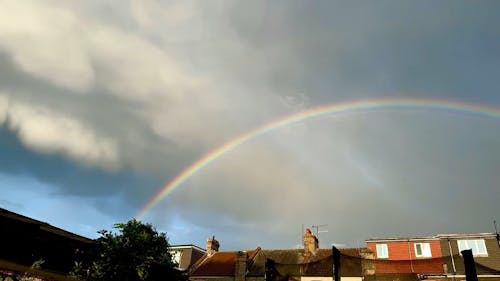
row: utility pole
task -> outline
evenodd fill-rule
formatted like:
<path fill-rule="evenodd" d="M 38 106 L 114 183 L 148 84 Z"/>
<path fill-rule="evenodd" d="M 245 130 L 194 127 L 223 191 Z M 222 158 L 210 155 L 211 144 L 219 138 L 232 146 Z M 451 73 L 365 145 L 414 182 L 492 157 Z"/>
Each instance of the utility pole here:
<path fill-rule="evenodd" d="M 304 231 L 305 231 L 304 228 L 304 224 L 301 225 L 302 229 L 301 227 L 301 232 L 299 238 L 299 244 L 297 245 L 303 245 Z"/>

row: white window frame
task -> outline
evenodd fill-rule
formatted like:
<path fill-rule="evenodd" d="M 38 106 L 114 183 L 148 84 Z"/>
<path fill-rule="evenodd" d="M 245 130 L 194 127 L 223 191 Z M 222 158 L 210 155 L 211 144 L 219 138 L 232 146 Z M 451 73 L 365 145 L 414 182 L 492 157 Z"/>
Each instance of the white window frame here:
<path fill-rule="evenodd" d="M 172 259 L 172 260 L 178 264 L 179 267 L 180 265 L 180 264 L 182 257 L 182 251 L 173 251 L 172 253 L 171 251 Z"/>
<path fill-rule="evenodd" d="M 431 258 L 432 256 L 431 250 L 430 243 L 414 243 L 415 257 L 418 258 Z M 421 253 L 419 254 L 418 255 L 417 247 L 420 247 Z"/>
<path fill-rule="evenodd" d="M 459 251 L 459 252 L 461 256 L 461 251 L 469 249 L 473 250 L 472 251 L 473 256 L 488 256 L 486 245 L 484 239 L 476 239 L 472 240 L 469 239 L 465 240 L 457 240 L 457 244 Z"/>
<path fill-rule="evenodd" d="M 388 245 L 384 243 L 385 244 L 376 244 L 377 258 L 382 259 L 387 259 L 389 258 Z"/>

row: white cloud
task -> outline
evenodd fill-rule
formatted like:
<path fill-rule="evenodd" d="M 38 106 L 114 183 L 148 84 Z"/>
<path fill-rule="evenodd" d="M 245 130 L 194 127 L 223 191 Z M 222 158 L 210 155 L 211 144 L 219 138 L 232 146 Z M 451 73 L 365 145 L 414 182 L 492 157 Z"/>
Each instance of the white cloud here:
<path fill-rule="evenodd" d="M 132 0 L 130 4 L 131 15 L 139 27 L 145 31 L 153 31 L 155 34 L 158 28 L 163 28 L 166 32 L 170 41 L 175 41 L 184 40 L 192 38 L 199 38 L 202 31 L 202 24 L 200 18 L 200 10 L 198 6 L 199 3 L 192 1 L 171 1 L 166 4 L 163 2 L 148 1 Z"/>
<path fill-rule="evenodd" d="M 1 4 L 3 8 L 0 12 L 0 47 L 10 54 L 14 62 L 24 71 L 58 86 L 64 87 L 76 92 L 87 93 L 95 86 L 102 86 L 113 94 L 125 98 L 146 102 L 162 97 L 169 99 L 175 99 L 192 91 L 199 91 L 203 89 L 201 81 L 182 68 L 180 64 L 154 44 L 135 33 L 123 31 L 111 25 L 102 23 L 92 18 L 87 18 L 69 7 L 62 5 L 49 5 L 35 1 L 14 1 L 4 0 Z"/>
<path fill-rule="evenodd" d="M 9 106 L 5 111 L 8 118 L 8 125 L 9 129 L 17 133 L 20 140 L 28 147 L 37 151 L 48 153 L 61 153 L 74 160 L 81 161 L 86 164 L 90 164 L 112 168 L 118 164 L 119 157 L 116 142 L 109 138 L 96 135 L 94 131 L 79 121 L 70 117 L 55 112 L 45 107 L 31 105 L 10 100 Z M 5 96 L 0 96 L 0 101 L 5 100 Z"/>
<path fill-rule="evenodd" d="M 0 127 L 6 121 L 7 115 L 8 105 L 9 101 L 7 96 L 0 95 Z"/>
<path fill-rule="evenodd" d="M 86 33 L 89 50 L 93 63 L 96 67 L 98 74 L 98 83 L 109 90 L 112 94 L 129 99 L 149 103 L 161 98 L 174 101 L 190 92 L 202 90 L 202 82 L 183 70 L 179 64 L 165 53 L 158 47 L 144 39 L 133 34 L 127 34 L 116 29 L 101 25 L 89 26 Z"/>
<path fill-rule="evenodd" d="M 215 86 L 208 75 L 198 75 L 182 56 L 174 56 L 179 53 L 151 41 L 140 33 L 124 29 L 96 18 L 62 2 L 56 2 L 52 5 L 42 4 L 36 1 L 27 1 L 23 2 L 4 0 L 2 4 L 5 8 L 0 11 L 0 49 L 8 53 L 16 65 L 27 73 L 44 80 L 56 86 L 66 88 L 68 93 L 80 93 L 92 95 L 96 93 L 111 95 L 134 106 L 133 111 L 139 113 L 149 124 L 143 124 L 163 138 L 184 146 L 189 139 L 189 145 L 207 142 L 211 143 L 224 139 L 224 131 L 230 128 L 231 119 L 227 119 L 219 126 L 219 120 L 226 115 L 225 108 L 231 108 L 221 94 L 215 92 Z M 153 28 L 162 28 L 163 22 L 172 27 L 187 25 L 190 20 L 197 19 L 198 10 L 194 4 L 176 4 L 171 7 L 155 7 L 143 2 L 132 2 L 131 8 L 134 20 L 141 26 L 147 27 L 152 19 L 144 20 L 151 14 L 161 13 L 162 19 L 154 21 Z M 180 32 L 172 30 L 176 35 Z"/>
<path fill-rule="evenodd" d="M 72 12 L 46 2 L 42 3 L 37 1 L 18 1 L 2 0 L 0 6 L 0 47 L 11 55 L 13 61 L 24 71 L 42 79 L 46 79 L 59 86 L 72 89 L 77 92 L 84 92 L 90 88 L 94 80 L 94 73 L 81 37 L 81 22 Z"/>

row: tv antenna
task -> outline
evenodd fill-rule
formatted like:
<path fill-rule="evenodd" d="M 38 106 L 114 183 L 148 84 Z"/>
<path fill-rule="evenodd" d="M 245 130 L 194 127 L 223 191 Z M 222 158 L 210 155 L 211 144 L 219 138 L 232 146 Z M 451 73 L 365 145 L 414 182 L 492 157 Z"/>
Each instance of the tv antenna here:
<path fill-rule="evenodd" d="M 328 224 L 324 224 L 320 225 L 313 225 L 310 227 L 316 230 L 316 236 L 318 239 L 319 241 L 319 233 L 326 233 L 329 231 L 327 230 L 320 230 L 320 228 L 328 226 Z"/>
<path fill-rule="evenodd" d="M 494 223 L 494 224 L 496 236 L 497 242 L 500 249 L 500 235 L 497 228 L 496 221 L 495 219 L 493 223 Z"/>

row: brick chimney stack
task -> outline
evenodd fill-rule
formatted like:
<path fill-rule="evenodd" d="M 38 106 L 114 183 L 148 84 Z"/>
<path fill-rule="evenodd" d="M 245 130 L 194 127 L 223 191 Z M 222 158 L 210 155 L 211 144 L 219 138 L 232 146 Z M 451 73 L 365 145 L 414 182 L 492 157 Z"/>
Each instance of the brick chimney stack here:
<path fill-rule="evenodd" d="M 246 280 L 246 276 L 247 266 L 248 255 L 246 251 L 238 251 L 237 254 L 237 259 L 235 267 L 235 281 L 244 281 Z"/>
<path fill-rule="evenodd" d="M 304 248 L 306 252 L 306 254 L 315 254 L 319 246 L 318 247 L 319 242 L 316 236 L 312 234 L 311 230 L 308 228 L 307 228 L 304 235 Z"/>
<path fill-rule="evenodd" d="M 361 249 L 360 253 L 361 259 L 361 265 L 363 273 L 363 276 L 374 275 L 375 273 L 375 261 L 374 263 L 375 258 L 374 254 L 371 250 L 365 249 Z"/>
<path fill-rule="evenodd" d="M 206 250 L 208 255 L 211 256 L 217 252 L 218 252 L 220 244 L 219 243 L 215 238 L 215 236 L 214 236 L 207 238 L 206 246 Z"/>

